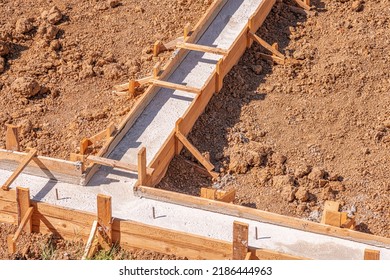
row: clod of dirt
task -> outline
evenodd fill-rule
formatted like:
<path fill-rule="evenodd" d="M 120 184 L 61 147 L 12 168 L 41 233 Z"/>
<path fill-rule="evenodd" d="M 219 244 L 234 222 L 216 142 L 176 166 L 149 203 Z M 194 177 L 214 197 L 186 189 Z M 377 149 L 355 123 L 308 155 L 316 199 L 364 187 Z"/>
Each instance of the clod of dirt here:
<path fill-rule="evenodd" d="M 60 50 L 62 46 L 60 42 L 58 40 L 54 40 L 50 42 L 50 49 L 51 49 L 55 51 L 56 51 Z"/>
<path fill-rule="evenodd" d="M 53 6 L 49 11 L 47 15 L 47 21 L 52 24 L 56 24 L 61 20 L 63 16 L 60 10 L 55 6 Z"/>
<path fill-rule="evenodd" d="M 351 6 L 352 10 L 356 12 L 359 12 L 363 10 L 364 6 L 363 4 L 365 3 L 361 0 L 356 0 L 358 1 L 354 1 Z"/>
<path fill-rule="evenodd" d="M 280 175 L 278 176 L 274 176 L 272 180 L 273 184 L 273 187 L 276 189 L 282 189 L 286 186 L 294 186 L 294 179 L 292 176 L 288 175 Z"/>
<path fill-rule="evenodd" d="M 21 131 L 22 135 L 26 136 L 27 135 L 31 132 L 33 127 L 32 123 L 29 119 L 26 119 L 22 120 L 19 124 L 20 128 L 21 126 Z"/>
<path fill-rule="evenodd" d="M 33 97 L 39 93 L 41 87 L 40 86 L 36 80 L 30 77 L 20 77 L 22 78 L 18 78 L 12 83 L 11 88 L 13 92 L 18 93 L 18 94 L 27 98 Z"/>
<path fill-rule="evenodd" d="M 244 174 L 252 167 L 256 167 L 260 166 L 264 163 L 266 158 L 270 155 L 271 149 L 256 142 L 251 142 L 248 144 L 243 146 L 243 150 L 231 153 L 229 168 L 232 172 L 239 174 Z"/>
<path fill-rule="evenodd" d="M 117 0 L 109 0 L 108 3 L 111 8 L 114 8 L 119 6 L 122 5 L 121 1 Z"/>
<path fill-rule="evenodd" d="M 260 65 L 254 65 L 252 66 L 252 70 L 256 75 L 260 75 L 262 73 L 263 69 L 264 68 Z"/>
<path fill-rule="evenodd" d="M 308 165 L 300 165 L 299 167 L 298 165 L 298 169 L 297 167 L 294 173 L 294 176 L 298 178 L 301 178 L 307 175 L 311 172 L 311 167 Z"/>
<path fill-rule="evenodd" d="M 4 56 L 8 54 L 9 54 L 9 48 L 6 42 L 2 41 L 0 41 L 0 56 Z"/>
<path fill-rule="evenodd" d="M 293 202 L 295 200 L 296 196 L 295 197 L 297 190 L 295 187 L 291 186 L 284 186 L 281 192 L 281 196 L 288 202 Z"/>
<path fill-rule="evenodd" d="M 0 56 L 0 74 L 4 72 L 5 70 L 5 59 L 4 58 Z"/>
<path fill-rule="evenodd" d="M 308 176 L 309 179 L 313 181 L 317 181 L 324 178 L 325 173 L 324 170 L 321 169 L 317 167 L 314 167 Z"/>
<path fill-rule="evenodd" d="M 43 38 L 47 39 L 49 41 L 54 40 L 56 37 L 59 31 L 59 28 L 51 24 L 45 23 L 44 23 L 40 25 L 38 29 L 37 34 Z"/>
<path fill-rule="evenodd" d="M 304 202 L 308 201 L 310 196 L 309 197 L 309 192 L 306 188 L 302 187 L 299 187 L 295 194 L 296 199 L 297 199 L 302 202 Z"/>
<path fill-rule="evenodd" d="M 30 18 L 21 18 L 17 20 L 15 28 L 16 33 L 21 34 L 25 34 L 31 31 L 34 27 L 34 24 L 33 26 L 34 19 Z"/>

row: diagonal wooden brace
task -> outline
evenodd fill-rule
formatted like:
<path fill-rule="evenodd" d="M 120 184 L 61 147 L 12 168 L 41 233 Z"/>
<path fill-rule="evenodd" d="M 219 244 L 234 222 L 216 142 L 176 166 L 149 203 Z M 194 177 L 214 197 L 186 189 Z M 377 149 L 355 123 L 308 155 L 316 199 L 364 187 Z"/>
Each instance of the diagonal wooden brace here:
<path fill-rule="evenodd" d="M 37 150 L 33 149 L 30 149 L 30 150 L 23 160 L 19 165 L 17 168 L 4 184 L 2 187 L 4 191 L 5 190 L 8 191 L 11 185 L 14 181 L 20 174 L 29 163 L 36 155 L 37 154 Z"/>
<path fill-rule="evenodd" d="M 295 1 L 298 5 L 304 9 L 309 11 L 310 9 L 311 11 L 311 0 L 295 0 Z"/>
<path fill-rule="evenodd" d="M 277 47 L 276 47 L 277 45 L 272 46 L 255 34 L 250 31 L 248 33 L 249 38 L 250 36 L 251 38 L 273 54 L 281 59 L 285 60 L 285 56 L 280 52 L 279 51 Z"/>

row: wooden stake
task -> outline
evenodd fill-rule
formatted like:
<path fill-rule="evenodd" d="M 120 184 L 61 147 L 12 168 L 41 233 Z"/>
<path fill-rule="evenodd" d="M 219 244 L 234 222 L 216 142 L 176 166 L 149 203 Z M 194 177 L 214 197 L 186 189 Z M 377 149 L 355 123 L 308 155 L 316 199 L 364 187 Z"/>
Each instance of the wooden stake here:
<path fill-rule="evenodd" d="M 153 48 L 153 56 L 156 57 L 163 51 L 164 51 L 165 47 L 164 49 L 164 44 L 160 41 L 159 40 L 155 42 Z"/>
<path fill-rule="evenodd" d="M 377 250 L 365 249 L 364 254 L 364 260 L 380 260 L 380 251 Z"/>
<path fill-rule="evenodd" d="M 96 237 L 97 230 L 98 226 L 98 222 L 95 220 L 92 225 L 89 237 L 85 248 L 84 253 L 82 257 L 82 260 L 91 259 L 97 250 L 98 240 Z"/>
<path fill-rule="evenodd" d="M 136 89 L 136 81 L 134 80 L 130 80 L 129 83 L 129 91 L 130 97 L 133 97 L 131 98 L 135 97 Z"/>
<path fill-rule="evenodd" d="M 142 147 L 138 153 L 138 184 L 141 185 L 145 185 L 146 183 L 146 164 L 147 166 L 146 157 L 146 148 L 144 147 Z"/>
<path fill-rule="evenodd" d="M 80 154 L 83 155 L 87 154 L 88 148 L 90 144 L 92 144 L 90 140 L 88 138 L 84 138 L 80 143 Z"/>
<path fill-rule="evenodd" d="M 37 152 L 35 149 L 30 149 L 29 153 L 24 157 L 22 162 L 21 162 L 17 168 L 4 184 L 2 187 L 2 189 L 8 191 L 11 185 L 14 181 L 20 174 L 23 170 L 34 157 L 36 156 Z"/>
<path fill-rule="evenodd" d="M 121 169 L 128 171 L 138 172 L 138 165 L 132 164 L 110 159 L 91 155 L 89 155 L 86 159 L 86 161 L 92 163 L 101 165 Z M 146 172 L 148 175 L 152 175 L 154 171 L 154 169 L 152 168 L 148 168 L 147 167 Z"/>
<path fill-rule="evenodd" d="M 248 232 L 249 226 L 248 224 L 235 221 L 233 225 L 233 260 L 244 260 L 246 257 L 248 250 Z"/>
<path fill-rule="evenodd" d="M 9 124 L 6 124 L 7 129 L 6 132 L 6 148 L 7 150 L 20 151 L 19 137 L 19 133 L 18 132 L 20 127 L 18 126 L 13 125 Z"/>
<path fill-rule="evenodd" d="M 99 242 L 101 246 L 105 249 L 109 249 L 111 247 L 112 243 L 112 211 L 111 198 L 112 197 L 100 194 L 97 197 L 97 219 L 99 227 Z"/>
<path fill-rule="evenodd" d="M 161 62 L 158 62 L 154 65 L 153 70 L 153 76 L 156 80 L 158 78 L 161 68 Z"/>
<path fill-rule="evenodd" d="M 178 155 L 180 154 L 180 142 L 176 136 L 175 138 L 175 154 Z M 180 118 L 176 121 L 175 128 L 176 133 L 177 131 L 181 131 L 181 124 L 183 120 L 184 119 Z"/>
<path fill-rule="evenodd" d="M 216 66 L 216 84 L 215 91 L 216 93 L 220 92 L 223 86 L 223 59 L 221 58 L 218 62 Z"/>
<path fill-rule="evenodd" d="M 186 40 L 190 35 L 191 30 L 190 29 L 191 24 L 189 23 L 187 23 L 184 28 L 184 33 L 183 31 L 184 35 L 184 40 Z"/>
<path fill-rule="evenodd" d="M 14 254 L 16 251 L 16 241 L 15 243 L 13 237 L 15 236 L 11 234 L 7 236 L 8 253 L 10 254 Z"/>
<path fill-rule="evenodd" d="M 18 224 L 19 226 L 22 222 L 23 217 L 25 217 L 27 212 L 29 211 L 31 205 L 30 196 L 30 190 L 27 188 L 17 187 L 16 190 L 16 198 L 18 213 Z M 28 221 L 25 228 L 27 233 L 31 233 L 32 231 L 32 225 L 31 221 Z"/>
<path fill-rule="evenodd" d="M 29 207 L 28 209 L 21 220 L 17 230 L 13 236 L 11 235 L 8 236 L 7 239 L 9 253 L 11 254 L 15 253 L 16 249 L 16 243 L 21 233 L 24 229 L 29 233 L 31 233 L 31 219 L 33 211 L 33 207 Z"/>
<path fill-rule="evenodd" d="M 310 10 L 311 10 L 310 2 L 312 1 L 309 0 L 295 0 L 296 3 L 302 8 L 309 11 Z"/>

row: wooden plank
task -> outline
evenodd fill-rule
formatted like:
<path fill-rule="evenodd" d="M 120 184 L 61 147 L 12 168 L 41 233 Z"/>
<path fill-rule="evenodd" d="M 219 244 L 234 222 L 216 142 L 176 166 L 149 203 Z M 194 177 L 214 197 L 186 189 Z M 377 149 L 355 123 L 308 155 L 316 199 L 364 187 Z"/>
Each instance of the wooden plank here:
<path fill-rule="evenodd" d="M 98 194 L 97 199 L 97 217 L 99 228 L 99 242 L 103 248 L 107 249 L 111 248 L 112 242 L 112 210 L 111 197 L 106 195 Z"/>
<path fill-rule="evenodd" d="M 82 167 L 80 163 L 58 159 L 45 157 L 41 156 L 36 156 L 30 161 L 23 171 L 23 173 L 51 179 L 74 184 L 79 184 L 82 179 Z M 11 151 L 4 150 L 0 149 L 0 169 L 2 169 L 10 171 L 14 171 L 19 165 L 22 160 L 26 157 L 27 153 Z"/>
<path fill-rule="evenodd" d="M 325 222 L 323 222 L 327 225 L 338 227 L 342 226 L 341 225 L 341 216 L 340 212 L 336 212 L 327 210 L 325 212 Z"/>
<path fill-rule="evenodd" d="M 134 194 L 141 197 L 172 203 L 194 208 L 200 209 L 232 216 L 281 226 L 335 237 L 381 247 L 390 248 L 390 238 L 382 237 L 342 228 L 334 227 L 322 224 L 287 216 L 277 214 L 247 207 L 215 201 L 164 190 L 142 186 L 139 186 L 134 189 Z"/>
<path fill-rule="evenodd" d="M 235 221 L 233 224 L 233 248 L 232 259 L 235 260 L 244 260 L 248 251 L 248 232 L 249 226 L 248 224 Z"/>
<path fill-rule="evenodd" d="M 380 251 L 376 250 L 369 249 L 365 249 L 364 254 L 364 260 L 380 260 Z"/>
<path fill-rule="evenodd" d="M 175 49 L 177 44 L 184 41 L 184 37 L 179 37 L 169 42 L 164 44 L 164 46 L 167 50 L 171 50 Z"/>
<path fill-rule="evenodd" d="M 146 179 L 147 175 L 146 168 L 147 163 L 146 160 L 146 148 L 144 147 L 142 147 L 138 153 L 138 184 L 143 185 L 146 183 Z"/>
<path fill-rule="evenodd" d="M 89 138 L 88 138 L 92 144 L 96 144 L 96 142 L 106 141 L 113 133 L 115 130 L 115 125 L 112 121 L 107 127 L 107 128 L 93 136 Z"/>
<path fill-rule="evenodd" d="M 296 256 L 291 255 L 283 253 L 265 249 L 249 248 L 249 250 L 256 258 L 254 259 L 263 260 L 308 260 L 307 258 Z"/>
<path fill-rule="evenodd" d="M 321 219 L 321 223 L 325 224 L 325 221 L 326 211 L 329 211 L 338 212 L 340 207 L 340 203 L 333 201 L 325 201 L 324 206 L 323 214 Z"/>
<path fill-rule="evenodd" d="M 119 169 L 122 169 L 127 171 L 138 172 L 138 166 L 134 164 L 129 163 L 125 163 L 120 161 L 110 159 L 91 155 L 87 156 L 86 161 L 96 164 L 107 166 Z M 148 175 L 152 175 L 154 170 L 153 168 L 148 168 L 147 167 L 146 172 Z"/>
<path fill-rule="evenodd" d="M 197 148 L 192 145 L 188 140 L 181 132 L 177 131 L 176 134 L 176 136 L 179 140 L 188 150 L 208 171 L 212 171 L 215 168 L 213 164 L 205 158 L 202 155 Z"/>
<path fill-rule="evenodd" d="M 186 39 L 187 39 L 188 36 L 189 38 L 191 31 L 191 25 L 192 24 L 188 23 L 184 26 L 183 35 L 184 35 L 183 38 Z"/>
<path fill-rule="evenodd" d="M 218 190 L 207 188 L 201 188 L 200 197 L 207 199 L 215 200 L 216 198 L 216 191 Z"/>
<path fill-rule="evenodd" d="M 20 127 L 18 126 L 13 125 L 9 124 L 5 124 L 6 126 L 6 149 L 9 150 L 16 151 L 20 151 L 19 136 L 19 131 Z"/>
<path fill-rule="evenodd" d="M 153 70 L 153 78 L 156 79 L 158 78 L 161 68 L 161 62 L 158 62 L 154 65 Z"/>
<path fill-rule="evenodd" d="M 227 203 L 231 203 L 235 200 L 236 194 L 236 190 L 232 189 L 234 190 L 227 191 L 229 192 L 223 192 L 225 193 L 221 196 L 217 195 L 217 200 L 223 202 Z"/>
<path fill-rule="evenodd" d="M 7 180 L 3 185 L 2 188 L 4 190 L 9 190 L 9 189 L 11 185 L 20 174 L 23 170 L 37 153 L 37 150 L 33 149 L 31 149 L 24 159 L 22 161 L 17 168 L 13 173 Z"/>
<path fill-rule="evenodd" d="M 215 92 L 220 92 L 223 86 L 224 73 L 223 69 L 224 63 L 224 59 L 220 59 L 217 64 L 216 66 L 216 70 L 215 87 Z"/>
<path fill-rule="evenodd" d="M 14 254 L 16 251 L 16 244 L 13 239 L 13 235 L 11 234 L 7 236 L 7 240 L 8 252 L 10 254 Z"/>
<path fill-rule="evenodd" d="M 191 43 L 182 42 L 180 43 L 176 44 L 177 48 L 181 48 L 189 50 L 202 52 L 215 54 L 224 56 L 228 54 L 228 51 L 220 48 L 213 47 L 196 44 Z"/>
<path fill-rule="evenodd" d="M 86 245 L 83 256 L 82 255 L 82 260 L 84 260 L 92 258 L 95 253 L 97 249 L 97 240 L 96 235 L 98 226 L 98 222 L 95 220 L 92 225 L 89 237 L 87 242 Z"/>
<path fill-rule="evenodd" d="M 260 5 L 256 11 L 253 15 L 251 21 L 251 30 L 252 32 L 256 32 L 263 23 L 274 5 L 276 1 L 277 0 L 264 0 Z"/>
<path fill-rule="evenodd" d="M 196 94 L 200 94 L 201 93 L 201 89 L 196 88 L 184 85 L 178 84 L 173 83 L 165 81 L 154 79 L 153 78 L 150 82 L 155 86 L 165 88 L 187 92 Z"/>
<path fill-rule="evenodd" d="M 8 202 L 16 202 L 16 190 L 10 189 L 9 191 L 5 191 L 0 188 L 0 200 L 2 200 Z"/>
<path fill-rule="evenodd" d="M 27 188 L 17 187 L 16 190 L 16 198 L 18 214 L 18 223 L 19 227 L 22 222 L 23 217 L 25 217 L 27 212 L 29 211 L 31 205 L 30 198 L 30 190 Z M 28 221 L 28 223 L 26 227 L 26 231 L 29 233 L 33 232 L 32 231 L 32 225 L 31 221 Z"/>
<path fill-rule="evenodd" d="M 275 55 L 282 59 L 285 59 L 285 56 L 281 53 L 275 48 L 269 44 L 261 38 L 255 34 L 251 32 L 248 32 L 248 36 L 252 38 L 258 43 L 266 49 Z"/>

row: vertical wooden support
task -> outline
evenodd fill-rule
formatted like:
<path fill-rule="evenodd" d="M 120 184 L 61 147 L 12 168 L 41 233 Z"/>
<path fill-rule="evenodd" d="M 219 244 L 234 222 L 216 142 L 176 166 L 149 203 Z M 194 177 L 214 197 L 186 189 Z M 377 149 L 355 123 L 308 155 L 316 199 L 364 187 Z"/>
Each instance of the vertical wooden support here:
<path fill-rule="evenodd" d="M 6 149 L 9 150 L 16 151 L 20 151 L 19 136 L 19 126 L 12 125 L 10 124 L 6 124 L 7 129 L 6 132 Z"/>
<path fill-rule="evenodd" d="M 156 57 L 159 55 L 162 43 L 162 42 L 158 40 L 158 41 L 155 42 L 153 48 L 153 56 Z"/>
<path fill-rule="evenodd" d="M 253 24 L 253 15 L 248 21 L 248 25 L 247 42 L 247 48 L 250 48 L 253 43 L 253 39 L 251 35 L 248 33 L 252 32 L 256 32 L 257 31 L 252 29 L 254 29 Z"/>
<path fill-rule="evenodd" d="M 216 93 L 220 92 L 223 86 L 223 59 L 221 58 L 218 62 L 216 66 L 216 86 L 215 91 Z"/>
<path fill-rule="evenodd" d="M 88 138 L 85 138 L 81 141 L 80 146 L 80 154 L 83 155 L 87 154 L 87 151 L 90 144 L 90 142 Z"/>
<path fill-rule="evenodd" d="M 134 80 L 130 80 L 129 83 L 129 91 L 130 97 L 134 97 L 135 96 L 136 88 L 136 81 Z"/>
<path fill-rule="evenodd" d="M 181 149 L 180 149 L 181 147 L 180 146 L 181 144 L 178 138 L 176 136 L 175 139 L 175 154 L 178 155 L 180 154 Z M 180 128 L 181 128 L 181 124 L 183 120 L 184 119 L 180 118 L 176 121 L 175 128 L 176 133 L 181 131 Z"/>
<path fill-rule="evenodd" d="M 146 174 L 147 176 L 146 169 L 146 148 L 144 147 L 142 147 L 138 153 L 138 184 L 142 186 L 143 185 L 145 185 L 146 181 Z"/>
<path fill-rule="evenodd" d="M 248 232 L 249 226 L 248 224 L 235 221 L 233 225 L 233 260 L 243 260 L 246 258 L 248 250 Z"/>
<path fill-rule="evenodd" d="M 16 252 L 16 242 L 14 240 L 14 235 L 11 234 L 7 236 L 7 241 L 8 251 L 11 255 L 12 254 Z"/>
<path fill-rule="evenodd" d="M 154 65 L 153 70 L 153 76 L 156 80 L 158 78 L 161 68 L 161 62 L 158 62 Z"/>
<path fill-rule="evenodd" d="M 380 251 L 377 250 L 365 249 L 364 254 L 364 260 L 380 260 Z"/>
<path fill-rule="evenodd" d="M 306 5 L 311 6 L 311 0 L 304 0 Z"/>
<path fill-rule="evenodd" d="M 16 196 L 18 215 L 18 226 L 20 225 L 23 218 L 26 214 L 28 211 L 30 207 L 30 190 L 27 188 L 17 187 L 16 190 Z M 32 225 L 31 220 L 32 219 L 28 220 L 25 227 L 24 228 L 27 233 L 31 233 L 32 231 Z"/>
<path fill-rule="evenodd" d="M 106 137 L 109 138 L 111 137 L 113 133 L 116 129 L 115 125 L 112 121 L 108 126 L 106 130 Z"/>
<path fill-rule="evenodd" d="M 187 23 L 184 28 L 184 40 L 188 39 L 186 38 L 190 36 L 190 31 L 191 33 L 190 26 L 191 26 L 190 23 Z"/>
<path fill-rule="evenodd" d="M 109 249 L 112 244 L 112 212 L 111 197 L 106 195 L 98 194 L 97 199 L 97 209 L 98 231 L 99 229 L 98 239 L 101 246 L 105 249 Z"/>

